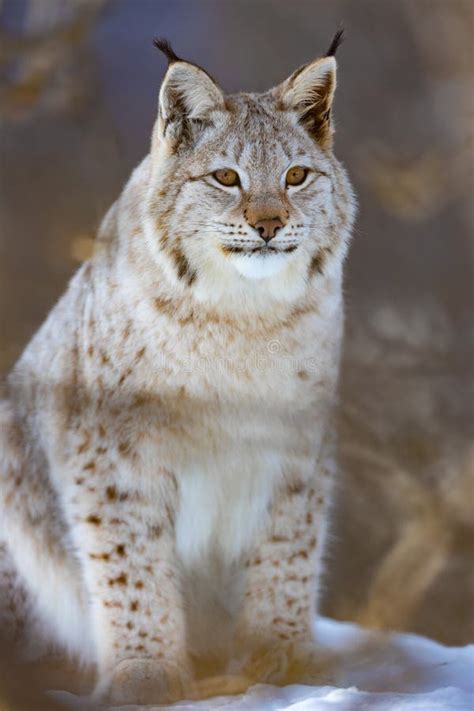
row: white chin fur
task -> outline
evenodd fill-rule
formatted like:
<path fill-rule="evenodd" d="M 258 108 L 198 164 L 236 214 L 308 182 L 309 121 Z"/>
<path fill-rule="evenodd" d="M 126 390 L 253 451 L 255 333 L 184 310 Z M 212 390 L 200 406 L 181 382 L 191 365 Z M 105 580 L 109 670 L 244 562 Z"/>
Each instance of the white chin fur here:
<path fill-rule="evenodd" d="M 263 255 L 253 254 L 249 255 L 235 254 L 231 256 L 232 263 L 239 273 L 243 276 L 250 279 L 258 280 L 273 276 L 281 271 L 289 258 L 286 254 L 269 254 Z"/>

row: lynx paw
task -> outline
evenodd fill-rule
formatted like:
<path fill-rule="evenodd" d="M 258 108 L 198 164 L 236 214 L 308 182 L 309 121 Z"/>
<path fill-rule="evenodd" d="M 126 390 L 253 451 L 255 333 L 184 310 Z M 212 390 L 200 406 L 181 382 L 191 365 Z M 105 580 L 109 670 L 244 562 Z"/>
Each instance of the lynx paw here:
<path fill-rule="evenodd" d="M 171 703 L 187 696 L 187 691 L 192 688 L 192 678 L 187 668 L 169 663 L 163 663 L 155 660 L 147 659 L 145 660 L 124 660 L 117 665 L 110 676 L 99 685 L 95 693 L 95 700 L 103 704 L 114 705 L 163 703 Z"/>
<path fill-rule="evenodd" d="M 274 684 L 280 686 L 295 683 L 313 683 L 330 682 L 333 676 L 331 669 L 333 660 L 324 652 L 311 643 L 300 644 L 296 643 L 287 643 L 285 644 L 277 644 L 265 650 L 254 653 L 244 666 L 243 672 L 246 676 L 250 676 L 255 682 Z"/>

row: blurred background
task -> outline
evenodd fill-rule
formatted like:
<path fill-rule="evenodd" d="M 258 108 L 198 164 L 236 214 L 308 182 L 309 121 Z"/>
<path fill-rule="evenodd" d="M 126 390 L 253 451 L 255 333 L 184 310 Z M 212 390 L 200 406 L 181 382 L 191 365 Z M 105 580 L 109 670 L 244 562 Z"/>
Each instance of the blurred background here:
<path fill-rule="evenodd" d="M 204 66 L 228 92 L 264 90 L 283 79 L 297 66 L 324 52 L 341 21 L 348 31 L 339 55 L 339 84 L 336 101 L 336 153 L 349 169 L 359 198 L 360 210 L 346 273 L 347 323 L 339 415 L 341 473 L 326 566 L 322 606 L 324 614 L 381 628 L 413 631 L 455 646 L 474 641 L 474 504 L 473 191 L 473 68 L 474 2 L 468 0 L 147 0 L 0 0 L 0 379 L 7 372 L 62 291 L 78 264 L 91 253 L 93 236 L 104 213 L 118 195 L 133 166 L 147 153 L 165 61 L 150 43 L 154 35 L 169 37 L 178 53 Z"/>

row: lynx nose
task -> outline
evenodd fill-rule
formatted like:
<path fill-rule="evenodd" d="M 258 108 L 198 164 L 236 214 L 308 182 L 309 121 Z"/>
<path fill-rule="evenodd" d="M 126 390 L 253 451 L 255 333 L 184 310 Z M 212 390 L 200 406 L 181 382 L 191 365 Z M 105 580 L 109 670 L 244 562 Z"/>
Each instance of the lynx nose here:
<path fill-rule="evenodd" d="M 256 222 L 253 226 L 260 234 L 261 238 L 267 243 L 274 238 L 278 230 L 283 227 L 283 223 L 280 218 L 276 217 L 269 219 L 263 219 Z"/>

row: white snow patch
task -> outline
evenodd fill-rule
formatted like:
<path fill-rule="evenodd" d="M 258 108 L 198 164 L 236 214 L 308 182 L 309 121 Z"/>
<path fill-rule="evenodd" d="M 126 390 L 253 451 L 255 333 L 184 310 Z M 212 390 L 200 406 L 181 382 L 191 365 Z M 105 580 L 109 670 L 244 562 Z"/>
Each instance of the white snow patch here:
<path fill-rule="evenodd" d="M 169 706 L 130 706 L 114 707 L 129 711 L 155 710 L 190 711 L 219 710 L 232 711 L 453 711 L 474 711 L 474 644 L 463 647 L 447 647 L 428 639 L 412 634 L 385 633 L 365 630 L 353 624 L 321 619 L 315 624 L 320 646 L 336 655 L 337 661 L 333 674 L 333 686 L 293 685 L 281 688 L 261 684 L 253 686 L 244 694 L 237 696 L 218 697 L 197 702 L 185 701 Z M 54 692 L 74 708 L 84 708 L 79 699 L 63 692 Z"/>

